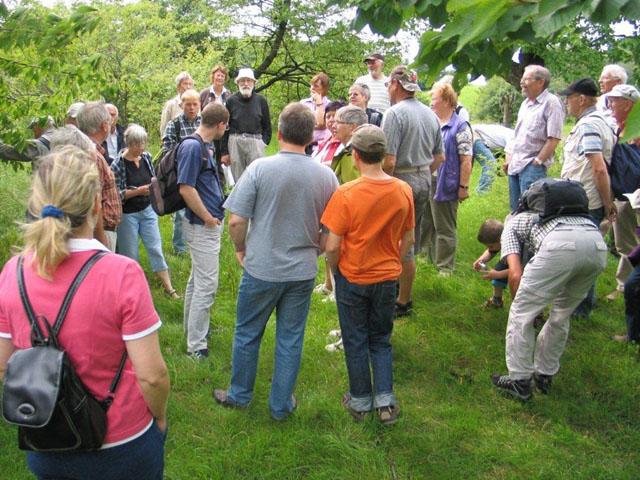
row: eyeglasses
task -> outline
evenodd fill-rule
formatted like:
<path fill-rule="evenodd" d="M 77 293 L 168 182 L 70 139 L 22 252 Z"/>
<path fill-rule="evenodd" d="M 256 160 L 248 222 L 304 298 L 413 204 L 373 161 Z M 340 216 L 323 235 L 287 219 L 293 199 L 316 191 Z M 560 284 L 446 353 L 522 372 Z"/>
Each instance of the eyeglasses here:
<path fill-rule="evenodd" d="M 335 123 L 338 124 L 346 125 L 347 123 L 347 122 L 340 120 L 335 120 Z"/>

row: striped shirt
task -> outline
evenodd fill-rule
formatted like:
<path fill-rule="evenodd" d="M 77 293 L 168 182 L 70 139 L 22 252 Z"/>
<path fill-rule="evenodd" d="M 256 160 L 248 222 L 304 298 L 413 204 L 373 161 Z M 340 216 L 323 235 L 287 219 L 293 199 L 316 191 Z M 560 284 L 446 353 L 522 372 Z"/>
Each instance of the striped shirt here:
<path fill-rule="evenodd" d="M 524 212 L 515 216 L 506 224 L 501 237 L 501 250 L 502 260 L 506 262 L 506 257 L 512 254 L 517 254 L 522 256 L 525 244 L 527 244 L 531 256 L 536 254 L 545 237 L 559 224 L 584 225 L 591 225 L 595 227 L 594 223 L 590 218 L 575 216 L 564 216 L 555 218 L 545 222 L 538 222 L 535 215 L 530 212 Z"/>
<path fill-rule="evenodd" d="M 366 84 L 370 90 L 370 98 L 367 105 L 369 108 L 377 110 L 384 113 L 390 106 L 390 102 L 387 88 L 385 84 L 389 79 L 387 76 L 383 75 L 378 79 L 374 79 L 371 74 L 367 74 L 356 79 L 354 83 L 356 84 L 361 83 Z"/>

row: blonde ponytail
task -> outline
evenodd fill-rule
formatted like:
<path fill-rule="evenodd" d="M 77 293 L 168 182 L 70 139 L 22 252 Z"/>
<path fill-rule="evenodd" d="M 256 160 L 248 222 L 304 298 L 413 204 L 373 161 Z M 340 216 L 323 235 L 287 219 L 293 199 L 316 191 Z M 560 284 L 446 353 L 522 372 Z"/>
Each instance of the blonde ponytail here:
<path fill-rule="evenodd" d="M 99 174 L 95 163 L 88 154 L 76 147 L 68 146 L 59 149 L 43 158 L 33 180 L 32 191 L 28 204 L 28 214 L 34 220 L 24 225 L 24 252 L 33 252 L 33 260 L 37 260 L 37 271 L 40 276 L 51 279 L 54 271 L 69 254 L 66 242 L 72 234 L 88 222 L 93 228 L 97 218 L 92 212 L 96 195 L 100 190 Z"/>

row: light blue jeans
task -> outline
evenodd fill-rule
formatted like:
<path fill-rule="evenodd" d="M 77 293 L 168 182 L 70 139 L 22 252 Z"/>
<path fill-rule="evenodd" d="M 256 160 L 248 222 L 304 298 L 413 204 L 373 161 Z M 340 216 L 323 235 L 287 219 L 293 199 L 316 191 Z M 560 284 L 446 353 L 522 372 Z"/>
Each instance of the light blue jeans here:
<path fill-rule="evenodd" d="M 496 165 L 496 161 L 495 157 L 491 151 L 482 140 L 476 140 L 473 145 L 473 160 L 477 162 L 482 167 L 481 174 L 478 184 L 475 190 L 475 192 L 480 194 L 485 193 L 489 190 L 493 183 L 494 179 Z"/>
<path fill-rule="evenodd" d="M 509 187 L 509 194 L 510 210 L 512 211 L 517 208 L 519 199 L 522 193 L 535 181 L 546 177 L 546 168 L 541 165 L 535 165 L 531 161 L 522 171 L 514 175 L 508 175 Z"/>
<path fill-rule="evenodd" d="M 168 267 L 165 261 L 162 250 L 161 238 L 158 225 L 158 218 L 150 204 L 147 208 L 135 213 L 129 213 L 123 214 L 122 220 L 117 231 L 117 241 L 119 253 L 132 259 L 138 261 L 139 247 L 138 235 L 145 247 L 152 271 L 157 272 L 168 270 Z"/>
<path fill-rule="evenodd" d="M 183 218 L 183 229 L 190 253 L 192 266 L 190 276 L 185 290 L 183 327 L 187 337 L 187 352 L 192 353 L 207 348 L 207 335 L 209 328 L 210 309 L 213 304 L 218 287 L 219 265 L 219 257 L 223 224 L 213 227 L 207 227 L 203 225 L 190 224 L 188 219 Z"/>
<path fill-rule="evenodd" d="M 253 396 L 260 346 L 267 322 L 274 309 L 276 310 L 276 340 L 273 372 L 269 404 L 272 417 L 276 419 L 283 419 L 293 411 L 292 396 L 301 362 L 304 333 L 315 279 L 285 282 L 268 282 L 252 277 L 245 269 L 239 289 L 237 303 L 237 319 L 234 336 L 231 383 L 228 393 L 229 399 L 240 406 L 247 406 Z"/>

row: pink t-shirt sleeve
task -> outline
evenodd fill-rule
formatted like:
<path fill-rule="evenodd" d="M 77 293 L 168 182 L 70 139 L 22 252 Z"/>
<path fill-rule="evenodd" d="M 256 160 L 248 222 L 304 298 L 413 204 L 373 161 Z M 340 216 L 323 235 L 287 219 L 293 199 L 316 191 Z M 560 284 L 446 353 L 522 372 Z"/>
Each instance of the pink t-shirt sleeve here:
<path fill-rule="evenodd" d="M 122 325 L 122 337 L 124 341 L 129 341 L 141 338 L 157 330 L 161 325 L 160 319 L 154 307 L 150 291 L 145 278 L 143 271 L 137 263 L 131 262 L 124 269 L 120 291 L 120 299 L 119 303 L 121 311 Z"/>
<path fill-rule="evenodd" d="M 0 274 L 0 292 L 6 293 L 8 290 L 8 283 L 12 277 L 15 284 L 16 272 L 16 264 L 17 258 L 15 257 L 8 261 Z M 12 338 L 9 322 L 9 317 L 7 312 L 5 312 L 3 303 L 0 301 L 0 338 Z"/>

